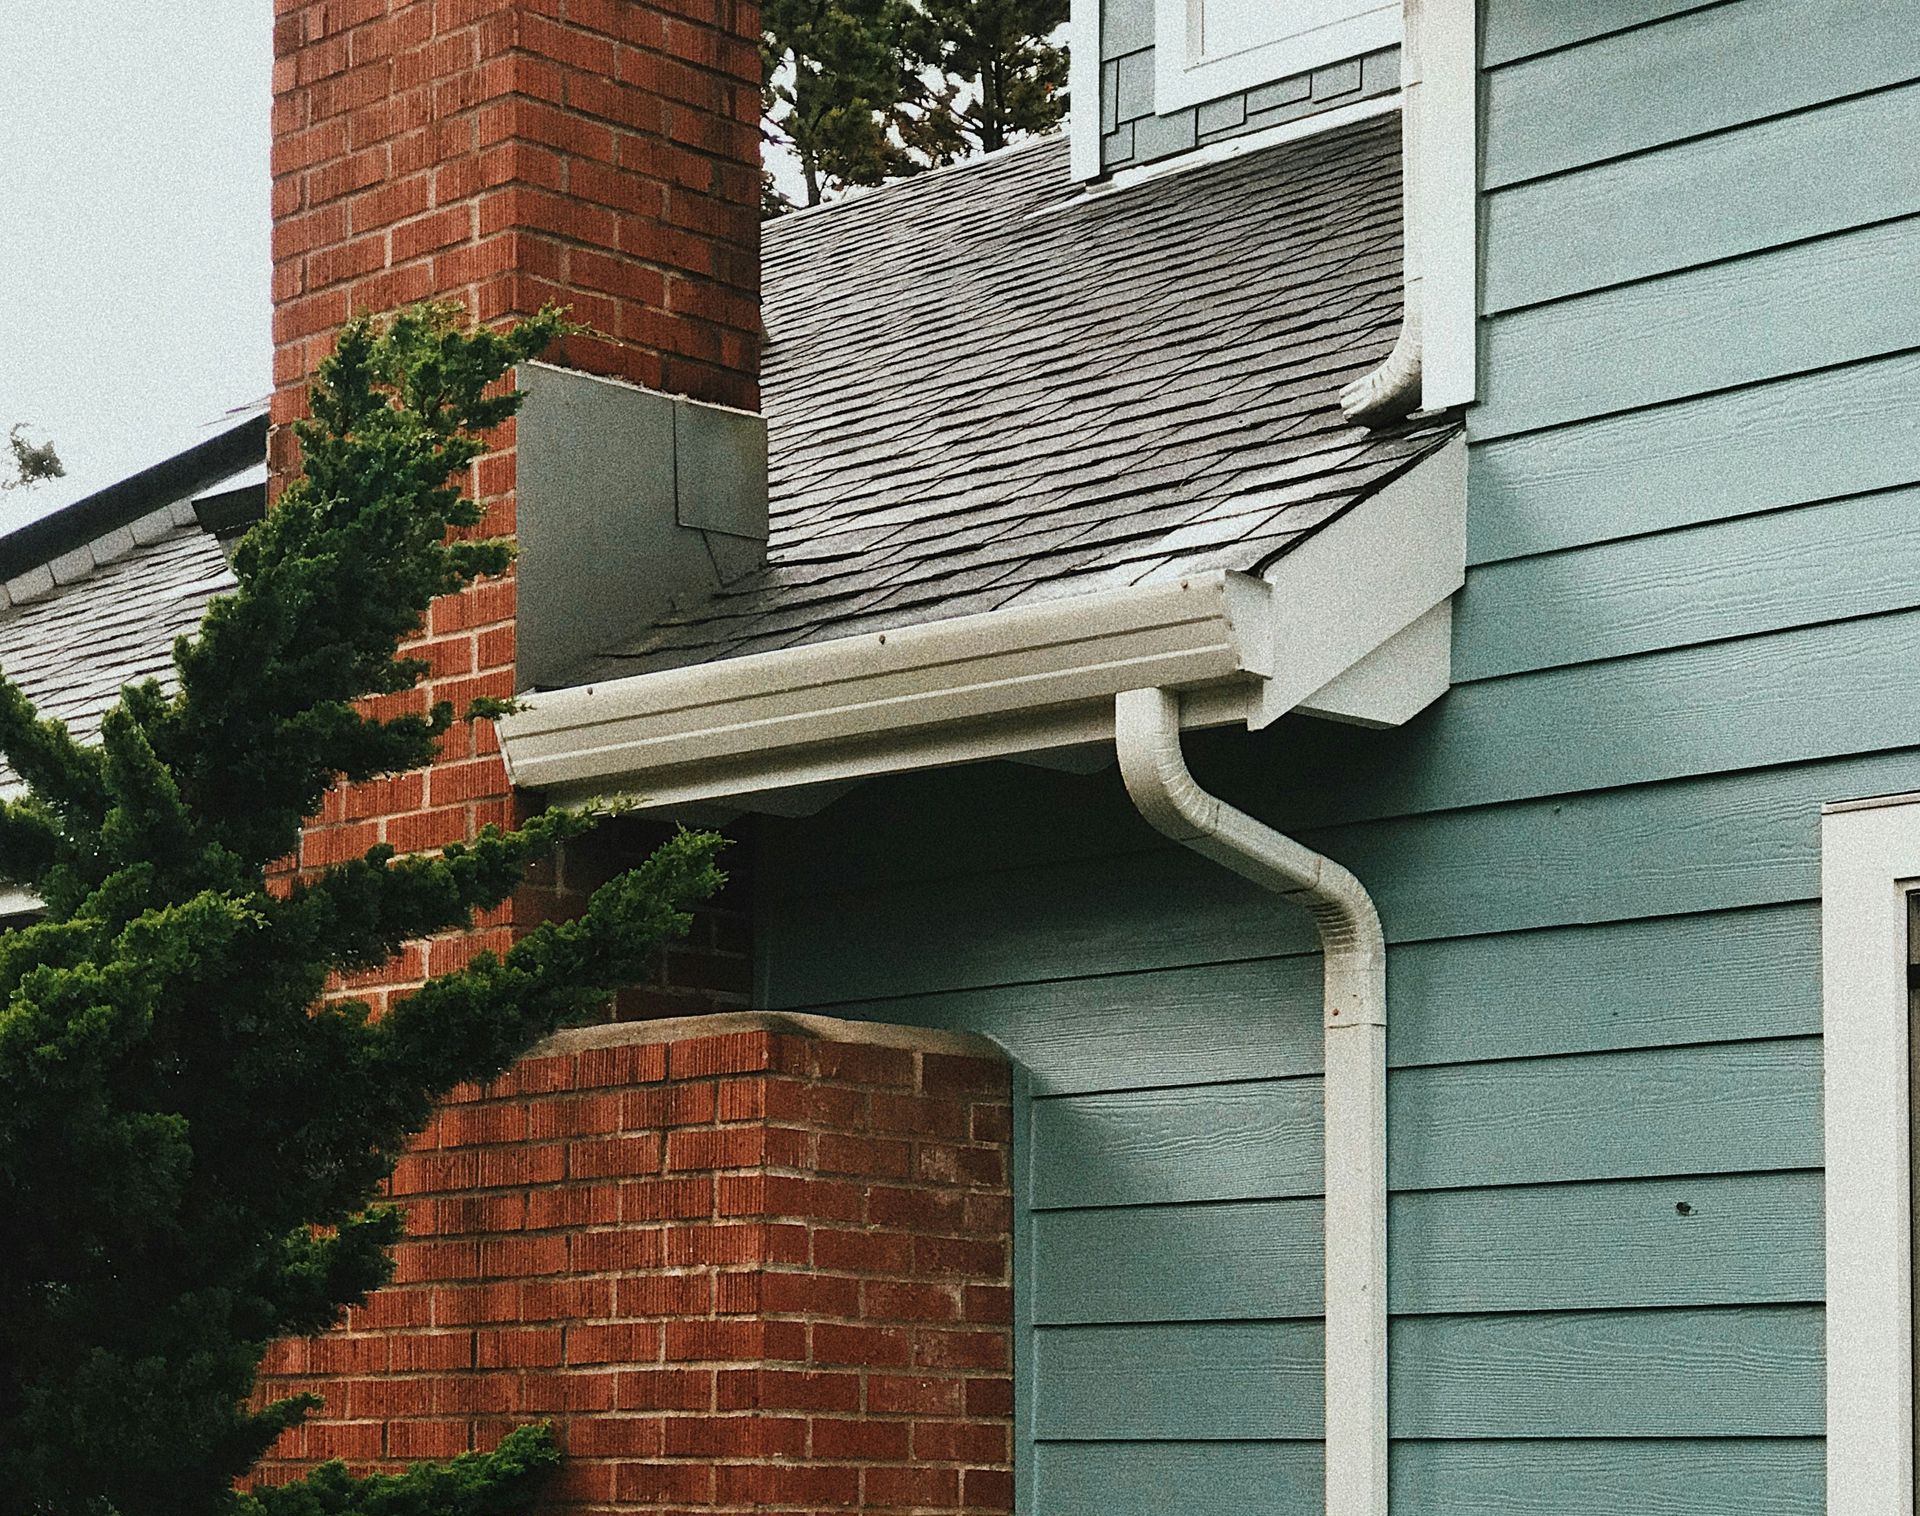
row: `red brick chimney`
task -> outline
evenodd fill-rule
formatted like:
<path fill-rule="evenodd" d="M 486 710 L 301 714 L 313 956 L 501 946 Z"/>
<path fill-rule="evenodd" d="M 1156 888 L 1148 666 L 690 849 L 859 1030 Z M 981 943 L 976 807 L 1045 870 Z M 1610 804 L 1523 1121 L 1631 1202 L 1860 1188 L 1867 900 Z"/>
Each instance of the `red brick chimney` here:
<path fill-rule="evenodd" d="M 286 1480 L 337 1454 L 364 1466 L 491 1447 L 510 1424 L 550 1418 L 567 1457 L 543 1508 L 557 1512 L 846 1510 L 979 1516 L 1011 1509 L 1009 1100 L 1006 1062 L 973 1040 L 798 1017 L 709 1017 L 748 1004 L 750 947 L 737 848 L 724 860 L 736 882 L 615 1018 L 649 1024 L 571 1030 L 485 1090 L 460 1090 L 394 1177 L 410 1225 L 395 1283 L 323 1338 L 277 1344 L 267 1366 L 271 1393 L 320 1390 L 326 1406 L 272 1452 L 262 1477 Z M 286 472 L 307 381 L 348 314 L 452 297 L 489 322 L 558 302 L 606 336 L 571 341 L 552 367 L 522 370 L 528 403 L 474 473 L 488 533 L 516 534 L 522 553 L 512 573 L 435 603 L 414 649 L 433 672 L 395 711 L 552 683 L 665 603 L 753 562 L 766 541 L 764 434 L 757 417 L 759 107 L 758 13 L 748 0 L 277 0 L 274 126 L 275 469 Z M 335 790 L 304 834 L 300 864 L 320 867 L 385 841 L 406 852 L 460 840 L 518 810 L 489 724 L 456 725 L 427 771 Z M 639 822 L 604 828 L 472 933 L 438 939 L 346 987 L 376 1007 L 570 903 L 652 841 Z"/>
<path fill-rule="evenodd" d="M 759 142 L 758 6 L 750 0 L 276 0 L 273 135 L 275 418 L 282 425 L 299 413 L 305 382 L 349 312 L 386 310 L 424 299 L 462 299 L 484 323 L 558 302 L 606 336 L 569 342 L 567 365 L 743 409 L 757 409 Z"/>
<path fill-rule="evenodd" d="M 601 335 L 570 339 L 551 359 L 572 368 L 743 410 L 758 409 L 759 8 L 750 0 L 276 0 L 273 127 L 274 387 L 269 456 L 279 475 L 295 464 L 290 422 L 304 412 L 306 385 L 349 313 L 385 311 L 425 299 L 459 299 L 484 323 L 560 304 Z M 429 771 L 335 791 L 304 837 L 300 864 L 315 867 L 358 855 L 379 840 L 406 851 L 440 846 L 512 817 L 517 806 L 489 725 L 456 726 Z M 516 573 L 436 603 L 414 649 L 433 669 L 423 687 L 389 702 L 393 710 L 513 694 L 528 684 L 532 540 Z M 683 1014 L 746 1004 L 745 924 L 722 908 L 702 919 L 689 946 L 671 953 L 661 982 L 627 1001 L 626 1014 Z M 438 941 L 350 987 L 376 1004 L 512 935 L 627 860 L 576 854 L 473 935 Z M 579 501 L 528 505 L 512 424 L 477 467 L 470 489 L 486 508 L 485 534 L 513 534 L 539 513 L 549 539 L 572 537 Z M 570 564 L 541 580 L 548 604 L 566 601 Z M 533 435 L 523 413 L 518 442 Z"/>

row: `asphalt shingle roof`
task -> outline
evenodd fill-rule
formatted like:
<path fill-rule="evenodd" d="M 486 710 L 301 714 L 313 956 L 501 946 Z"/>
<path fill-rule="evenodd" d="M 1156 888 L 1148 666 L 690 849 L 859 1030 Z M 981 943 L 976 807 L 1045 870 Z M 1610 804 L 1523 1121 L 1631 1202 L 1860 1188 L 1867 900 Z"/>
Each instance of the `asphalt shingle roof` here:
<path fill-rule="evenodd" d="M 34 600 L 15 605 L 0 621 L 0 668 L 24 690 L 42 715 L 62 719 L 76 736 L 90 741 L 97 735 L 100 719 L 125 684 L 156 676 L 171 685 L 173 640 L 196 629 L 212 596 L 232 589 L 235 583 L 219 543 L 189 516 L 186 522 Z M 0 768 L 0 784 L 15 782 L 10 771 Z"/>
<path fill-rule="evenodd" d="M 1087 194 L 1069 180 L 1066 140 L 1048 139 L 768 226 L 764 251 L 766 342 L 762 399 L 770 430 L 771 534 L 768 565 L 581 670 L 582 679 L 612 677 L 798 645 L 1213 568 L 1258 569 L 1427 454 L 1458 426 L 1432 417 L 1373 433 L 1344 423 L 1337 391 L 1383 358 L 1397 331 L 1401 293 L 1399 126 L 1391 116 L 1113 191 Z"/>
<path fill-rule="evenodd" d="M 1400 306 L 1399 128 L 1390 117 L 1117 190 L 1087 195 L 1069 180 L 1065 139 L 1054 138 L 773 224 L 766 235 L 764 400 L 771 433 L 772 534 L 768 566 L 582 670 L 582 678 L 636 673 L 857 634 L 1211 568 L 1258 569 L 1429 453 L 1457 424 L 1433 417 L 1372 434 L 1344 423 L 1337 390 L 1376 364 L 1392 342 Z M 191 498 L 258 469 L 265 420 L 258 418 L 0 540 L 0 666 L 47 713 L 89 739 L 124 682 L 171 675 L 171 645 L 233 581 L 218 541 L 194 521 Z"/>
<path fill-rule="evenodd" d="M 170 685 L 174 639 L 197 628 L 209 600 L 236 584 L 218 538 L 199 523 L 195 498 L 244 490 L 264 496 L 264 410 L 141 472 L 40 518 L 0 539 L 0 671 L 20 686 L 42 715 L 59 719 L 78 737 L 91 742 L 123 685 L 155 676 Z M 0 794 L 19 788 L 18 776 L 0 762 Z"/>

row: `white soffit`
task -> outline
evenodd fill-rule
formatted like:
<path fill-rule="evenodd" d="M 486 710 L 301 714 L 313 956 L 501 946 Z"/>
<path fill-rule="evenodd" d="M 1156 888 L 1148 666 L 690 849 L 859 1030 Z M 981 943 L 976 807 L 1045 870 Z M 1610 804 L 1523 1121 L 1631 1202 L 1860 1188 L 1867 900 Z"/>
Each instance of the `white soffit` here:
<path fill-rule="evenodd" d="M 1148 686 L 1182 690 L 1185 726 L 1265 725 L 1293 708 L 1372 725 L 1397 724 L 1444 690 L 1448 679 L 1444 604 L 1465 578 L 1465 444 L 1459 437 L 1282 558 L 1264 577 L 1216 570 L 1121 589 L 526 696 L 498 728 L 512 782 L 560 801 L 619 798 L 655 810 L 711 803 L 781 809 L 780 792 L 897 772 L 1112 743 L 1115 694 Z"/>

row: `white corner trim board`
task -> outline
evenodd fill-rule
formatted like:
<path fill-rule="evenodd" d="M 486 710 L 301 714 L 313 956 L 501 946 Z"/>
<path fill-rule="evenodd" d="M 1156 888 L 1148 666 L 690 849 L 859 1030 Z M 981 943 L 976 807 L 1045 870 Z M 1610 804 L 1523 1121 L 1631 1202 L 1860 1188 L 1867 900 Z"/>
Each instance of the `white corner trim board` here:
<path fill-rule="evenodd" d="M 773 810 L 783 793 L 902 771 L 1112 743 L 1115 695 L 1148 686 L 1182 690 L 1182 718 L 1188 726 L 1266 725 L 1294 708 L 1371 726 L 1397 724 L 1445 690 L 1450 666 L 1442 606 L 1465 579 L 1465 444 L 1458 437 L 1280 559 L 1265 577 L 1218 571 L 527 696 L 498 727 L 512 783 L 562 801 L 618 797 L 662 811 L 710 802 Z"/>
<path fill-rule="evenodd" d="M 1071 0 L 1069 23 L 1073 43 L 1069 56 L 1069 95 L 1070 173 L 1075 182 L 1097 178 L 1101 171 L 1102 75 L 1101 0 Z"/>
<path fill-rule="evenodd" d="M 1822 816 L 1822 917 L 1826 1223 L 1827 1509 L 1831 1516 L 1912 1516 L 1914 1508 L 1913 1304 L 1908 946 L 1908 891 L 1920 885 L 1920 795 L 1829 805 Z"/>
<path fill-rule="evenodd" d="M 1324 958 L 1325 1302 L 1325 1516 L 1386 1516 L 1388 1508 L 1388 1443 L 1386 946 L 1377 910 L 1354 874 L 1202 790 L 1187 767 L 1181 749 L 1180 695 L 1149 687 L 1123 692 L 1116 699 L 1116 745 L 1125 785 L 1144 818 L 1163 834 L 1309 911 L 1318 929 Z"/>
<path fill-rule="evenodd" d="M 1468 403 L 1475 397 L 1477 378 L 1477 38 L 1473 0 L 1405 0 L 1401 87 L 1404 233 L 1403 320 L 1393 348 L 1380 366 L 1343 389 L 1340 403 L 1348 419 L 1368 427 L 1392 422 L 1418 409 L 1439 409 Z"/>

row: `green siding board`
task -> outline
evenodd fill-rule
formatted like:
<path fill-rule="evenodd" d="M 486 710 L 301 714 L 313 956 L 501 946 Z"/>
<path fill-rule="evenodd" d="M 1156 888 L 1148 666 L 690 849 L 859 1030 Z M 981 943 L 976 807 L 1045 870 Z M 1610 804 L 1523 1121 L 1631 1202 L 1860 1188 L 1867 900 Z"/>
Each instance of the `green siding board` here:
<path fill-rule="evenodd" d="M 1395 948 L 1390 960 L 1389 1058 L 1395 1067 L 1815 1033 L 1820 1028 L 1818 916 L 1804 904 L 1754 910 L 1410 943 Z M 1320 959 L 1310 950 L 1295 956 L 957 990 L 905 999 L 820 1004 L 809 1008 L 855 1019 L 934 1026 L 989 1035 L 1006 1047 L 1042 1095 L 1312 1074 L 1321 1070 Z"/>
<path fill-rule="evenodd" d="M 1466 681 L 1900 610 L 1920 604 L 1920 489 L 1908 488 L 1475 568 L 1454 609 L 1453 678 Z M 1875 629 L 1858 626 L 1854 634 L 1869 640 Z"/>
<path fill-rule="evenodd" d="M 1490 68 L 1538 53 L 1555 50 L 1689 10 L 1700 9 L 1724 0 L 1610 0 L 1604 5 L 1567 5 L 1564 0 L 1482 0 L 1480 9 L 1482 36 L 1481 63 Z"/>
<path fill-rule="evenodd" d="M 832 1007 L 831 1014 L 881 1022 L 905 1022 L 980 1033 L 996 1038 L 1029 1072 L 1035 1094 L 1048 1095 L 1250 1078 L 1285 1078 L 1320 1072 L 1324 1048 L 1320 1020 L 1321 966 L 1317 955 L 1058 980 Z"/>
<path fill-rule="evenodd" d="M 1042 1443 L 1031 1452 L 1037 1468 L 1036 1503 L 1021 1509 L 1039 1516 L 1280 1516 L 1301 1516 L 1320 1508 L 1325 1470 L 1319 1445 L 1305 1442 L 1156 1443 Z"/>
<path fill-rule="evenodd" d="M 1391 1503 L 1399 1516 L 1824 1516 L 1824 1442 L 1815 1438 L 1664 1440 L 1627 1439 L 1396 1442 L 1391 1453 Z M 1306 1516 L 1320 1507 L 1324 1466 L 1318 1445 L 1304 1442 L 1067 1443 L 1041 1443 L 1031 1453 L 1038 1470 L 1036 1516 Z"/>
<path fill-rule="evenodd" d="M 1794 904 L 1737 912 L 1690 915 L 1407 944 L 1389 956 L 1389 1055 L 1394 1067 L 1540 1056 L 1819 1033 L 1821 1023 L 1819 925 L 1815 906 Z"/>
<path fill-rule="evenodd" d="M 1320 1322 L 1192 1323 L 1143 1326 L 1039 1327 L 1033 1335 L 1037 1374 L 1048 1390 L 1037 1407 L 1036 1434 L 1042 1439 L 1121 1441 L 1144 1439 L 1203 1440 L 1320 1438 L 1323 1412 L 1323 1335 Z"/>
<path fill-rule="evenodd" d="M 1321 1083 L 1318 1079 L 1186 1087 L 1036 1100 L 1032 1114 L 1031 1204 L 1037 1209 L 1316 1195 L 1321 1191 L 1323 1166 Z"/>
<path fill-rule="evenodd" d="M 1826 1516 L 1823 1439 L 1811 1438 L 1447 1441 L 1397 1443 L 1392 1449 L 1390 1494 L 1394 1516 Z M 1245 1507 L 1221 1506 L 1221 1512 L 1267 1510 L 1250 1501 Z"/>
<path fill-rule="evenodd" d="M 1281 802 L 1301 825 L 1316 827 L 1674 780 L 1920 746 L 1920 699 L 1914 699 L 1914 668 L 1920 665 L 1920 612 L 1906 611 L 1462 685 L 1397 735 L 1324 732 L 1300 760 L 1297 778 Z"/>
<path fill-rule="evenodd" d="M 1485 440 L 1898 351 L 1920 345 L 1920 304 L 1909 297 L 1920 280 L 1920 226 L 1909 218 L 1494 317 L 1482 324 L 1483 385 L 1481 402 L 1468 415 L 1470 437 Z"/>
<path fill-rule="evenodd" d="M 1390 1205 L 1390 1303 L 1395 1313 L 1551 1311 L 1596 1308 L 1818 1302 L 1824 1298 L 1823 1189 L 1819 1173 L 1774 1173 L 1396 1194 Z"/>
<path fill-rule="evenodd" d="M 1481 588 L 1478 570 L 1462 599 L 1460 659 L 1471 667 L 1479 645 L 1496 666 L 1532 642 L 1554 666 L 1461 685 L 1403 729 L 1386 733 L 1293 717 L 1266 733 L 1215 732 L 1188 738 L 1198 777 L 1286 830 L 1311 830 L 1411 815 L 1890 751 L 1920 742 L 1920 705 L 1904 697 L 1920 613 L 1893 612 L 1602 658 L 1606 645 L 1651 637 L 1666 605 L 1675 629 L 1703 635 L 1762 618 L 1757 605 L 1695 615 L 1684 606 L 1692 567 L 1711 579 L 1711 536 L 1706 534 L 1675 555 L 1689 571 L 1680 584 L 1659 575 L 1650 545 L 1632 550 L 1640 575 L 1621 562 L 1595 579 L 1627 587 L 1583 596 L 1578 564 L 1558 578 L 1535 573 L 1529 609 L 1505 614 L 1493 607 L 1517 598 Z M 895 806 L 877 803 L 845 818 L 864 837 L 847 848 L 864 867 L 798 864 L 813 884 L 769 909 L 830 910 L 864 892 L 949 879 L 988 892 L 1032 865 L 1055 868 L 1101 854 L 1118 854 L 1112 868 L 1153 876 L 1168 850 L 1132 809 L 1114 772 L 1076 777 L 1075 786 L 1030 788 L 1020 768 L 999 765 L 949 795 L 918 824 L 890 827 Z M 1920 596 L 1901 587 L 1918 532 L 1893 501 L 1871 509 L 1846 502 L 1841 521 L 1883 526 L 1878 561 L 1849 575 L 1823 544 L 1820 523 L 1778 522 L 1741 533 L 1743 562 L 1771 562 L 1780 600 L 1833 611 Z M 1246 895 L 1249 887 L 1193 864 L 1213 892 Z M 777 867 L 793 855 L 784 845 L 759 867 Z M 1077 973 L 1117 966 L 1082 958 Z M 1264 943 L 1228 958 L 1266 956 Z"/>
<path fill-rule="evenodd" d="M 1910 150 L 1920 119 L 1920 88 L 1905 86 L 1486 195 L 1480 206 L 1484 231 L 1482 312 L 1488 314 L 1671 272 L 1920 211 L 1920 156 Z M 1567 237 L 1562 232 L 1570 226 L 1606 227 L 1604 237 Z"/>
<path fill-rule="evenodd" d="M 1323 1308 L 1322 1203 L 1316 1199 L 1039 1212 L 1034 1216 L 1033 1279 L 1036 1321 L 1045 1325 L 1319 1317 Z"/>
<path fill-rule="evenodd" d="M 1393 1321 L 1390 1340 L 1390 1419 L 1395 1435 L 1405 1438 L 1820 1436 L 1824 1431 L 1823 1312 L 1816 1306 L 1784 1306 L 1485 1316 L 1409 1316 Z"/>
<path fill-rule="evenodd" d="M 1822 1162 L 1820 1041 L 1804 1038 L 1397 1071 L 1389 1080 L 1390 1184 L 1400 1190 L 1813 1168 Z"/>
<path fill-rule="evenodd" d="M 1920 354 L 1905 354 L 1479 445 L 1470 457 L 1469 562 L 1481 564 L 1920 482 Z"/>
<path fill-rule="evenodd" d="M 1822 1187 L 1819 1173 L 1794 1172 L 1398 1193 L 1390 1205 L 1390 1303 L 1397 1314 L 1573 1310 L 1595 1308 L 1817 1302 L 1823 1298 Z M 1032 1219 L 1033 1320 L 1042 1325 L 1313 1318 L 1322 1314 L 1322 1204 L 1306 1199 L 1036 1212 Z"/>
<path fill-rule="evenodd" d="M 1415 1438 L 1818 1436 L 1823 1430 L 1822 1311 L 1815 1305 L 1397 1318 L 1390 1329 L 1390 1416 L 1396 1437 Z M 1321 1431 L 1322 1341 L 1319 1323 L 1282 1322 L 1037 1328 L 1033 1338 L 1038 1374 L 1050 1393 L 1037 1408 L 1039 1439 L 1080 1441 L 1314 1439 Z"/>
<path fill-rule="evenodd" d="M 1399 1191 L 1818 1167 L 1821 1161 L 1819 1040 L 1798 1038 L 1407 1069 L 1394 1072 L 1389 1082 L 1390 1182 Z M 1316 1196 L 1322 1185 L 1321 1090 L 1317 1079 L 1057 1097 L 1034 1103 L 1030 1203 L 1037 1209 Z"/>
<path fill-rule="evenodd" d="M 1623 32 L 1487 73 L 1484 87 L 1485 147 L 1483 183 L 1490 188 L 1554 173 L 1920 77 L 1920 28 L 1913 27 L 1910 0 L 1823 0 L 1815 23 L 1804 0 L 1746 0 L 1673 17 L 1657 25 Z"/>
<path fill-rule="evenodd" d="M 1727 910 L 1818 898 L 1818 811 L 1824 801 L 1920 789 L 1920 755 L 1890 753 L 1306 833 L 1303 840 L 1341 860 L 1369 884 L 1392 943 Z M 757 922 L 765 1007 L 798 1008 L 1102 972 L 1111 973 L 1303 953 L 1314 945 L 1305 914 L 1181 848 L 844 893 L 770 907 Z M 862 923 L 857 947 L 839 935 L 848 921 Z"/>

